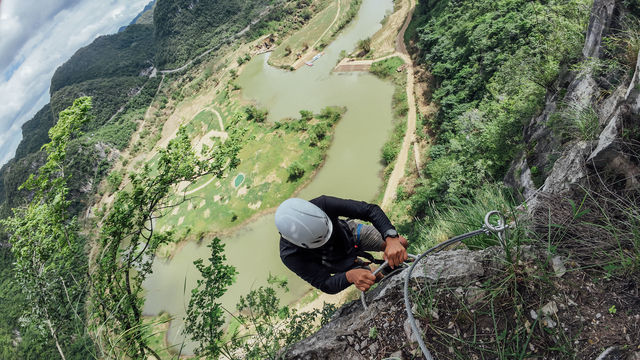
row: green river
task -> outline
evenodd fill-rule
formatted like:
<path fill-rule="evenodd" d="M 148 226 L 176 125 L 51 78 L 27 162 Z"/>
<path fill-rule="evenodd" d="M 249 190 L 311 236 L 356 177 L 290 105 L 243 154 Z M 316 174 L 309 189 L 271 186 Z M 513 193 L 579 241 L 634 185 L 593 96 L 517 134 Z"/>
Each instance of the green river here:
<path fill-rule="evenodd" d="M 390 135 L 392 118 L 391 101 L 394 86 L 367 73 L 331 73 L 342 50 L 351 51 L 359 40 L 372 36 L 381 26 L 381 20 L 394 9 L 392 0 L 364 0 L 358 15 L 353 21 L 324 52 L 312 67 L 305 66 L 294 73 L 267 66 L 267 54 L 254 57 L 244 68 L 238 79 L 244 97 L 255 101 L 262 107 L 269 108 L 269 120 L 274 121 L 286 117 L 297 117 L 299 110 L 305 109 L 316 112 L 329 105 L 345 106 L 347 111 L 338 125 L 326 161 L 313 180 L 296 196 L 308 199 L 324 194 L 368 201 L 374 200 L 382 189 L 380 154 L 382 145 Z M 281 296 L 284 302 L 294 301 L 310 289 L 309 285 L 298 278 L 281 263 L 278 252 L 278 237 L 271 212 L 246 225 L 242 229 L 223 239 L 226 246 L 225 252 L 229 263 L 235 266 L 238 272 L 237 281 L 220 301 L 230 311 L 235 311 L 235 304 L 240 296 L 265 283 L 269 274 L 286 276 L 289 280 L 290 292 Z M 146 291 L 145 315 L 156 315 L 164 310 L 174 316 L 167 339 L 172 344 L 184 344 L 183 354 L 193 353 L 193 344 L 185 341 L 181 331 L 190 291 L 194 287 L 199 275 L 192 262 L 199 258 L 209 258 L 206 243 L 200 244 L 189 242 L 169 261 L 158 259 L 154 262 L 153 273 L 144 284 Z"/>

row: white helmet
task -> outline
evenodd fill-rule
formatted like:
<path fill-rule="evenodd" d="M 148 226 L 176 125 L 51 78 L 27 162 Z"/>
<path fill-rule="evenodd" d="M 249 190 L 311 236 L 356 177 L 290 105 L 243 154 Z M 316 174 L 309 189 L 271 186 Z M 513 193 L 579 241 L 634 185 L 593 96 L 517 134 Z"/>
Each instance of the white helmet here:
<path fill-rule="evenodd" d="M 317 206 L 308 201 L 297 198 L 291 198 L 284 201 L 278 208 L 275 215 L 275 224 L 282 237 L 286 240 L 300 247 L 307 248 L 317 248 L 325 244 L 329 239 L 332 233 L 333 227 L 332 223 L 326 213 Z"/>

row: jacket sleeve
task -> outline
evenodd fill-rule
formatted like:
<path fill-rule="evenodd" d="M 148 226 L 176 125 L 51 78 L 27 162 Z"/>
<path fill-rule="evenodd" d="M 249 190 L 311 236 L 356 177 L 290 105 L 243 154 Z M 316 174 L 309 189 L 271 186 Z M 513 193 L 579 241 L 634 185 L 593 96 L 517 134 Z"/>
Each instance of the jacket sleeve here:
<path fill-rule="evenodd" d="M 324 195 L 310 201 L 326 212 L 328 216 L 334 218 L 340 216 L 367 221 L 371 223 L 382 235 L 389 229 L 395 229 L 386 215 L 378 205 L 360 201 L 345 199 Z"/>
<path fill-rule="evenodd" d="M 316 288 L 326 293 L 335 294 L 345 289 L 351 285 L 347 280 L 344 272 L 335 274 L 332 276 L 322 265 L 312 261 L 301 254 L 290 254 L 285 256 L 281 256 L 282 261 L 288 268 L 310 284 Z"/>

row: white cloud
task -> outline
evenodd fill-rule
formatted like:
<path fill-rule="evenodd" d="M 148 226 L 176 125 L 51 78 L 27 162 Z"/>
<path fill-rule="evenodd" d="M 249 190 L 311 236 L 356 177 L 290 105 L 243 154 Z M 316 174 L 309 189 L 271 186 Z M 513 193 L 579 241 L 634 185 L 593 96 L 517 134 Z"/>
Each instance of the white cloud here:
<path fill-rule="evenodd" d="M 21 137 L 20 127 L 28 120 L 45 104 L 49 101 L 48 91 L 51 78 L 56 68 L 69 58 L 78 48 L 88 45 L 98 36 L 116 32 L 118 28 L 129 23 L 148 2 L 148 0 L 45 0 L 1 0 L 0 7 L 0 166 L 12 158 Z"/>

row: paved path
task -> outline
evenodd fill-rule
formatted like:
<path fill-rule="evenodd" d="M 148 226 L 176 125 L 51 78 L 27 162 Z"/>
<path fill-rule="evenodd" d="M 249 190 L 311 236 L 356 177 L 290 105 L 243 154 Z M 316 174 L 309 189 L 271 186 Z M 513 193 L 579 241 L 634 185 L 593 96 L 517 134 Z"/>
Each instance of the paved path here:
<path fill-rule="evenodd" d="M 353 60 L 349 58 L 343 58 L 333 70 L 335 72 L 347 72 L 362 71 L 369 72 L 371 65 L 375 60 Z"/>

